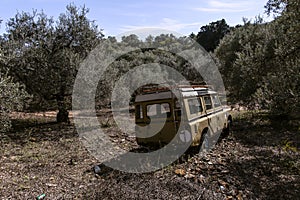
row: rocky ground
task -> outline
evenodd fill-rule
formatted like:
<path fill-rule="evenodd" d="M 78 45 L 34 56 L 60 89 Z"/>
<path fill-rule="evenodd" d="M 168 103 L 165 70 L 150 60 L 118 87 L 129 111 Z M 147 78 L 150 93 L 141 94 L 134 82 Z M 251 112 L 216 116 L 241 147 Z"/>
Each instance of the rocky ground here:
<path fill-rule="evenodd" d="M 219 141 L 213 150 L 202 157 L 192 149 L 171 165 L 155 172 L 140 174 L 132 174 L 118 171 L 103 167 L 101 173 L 95 175 L 93 167 L 100 163 L 88 153 L 80 141 L 73 125 L 69 124 L 54 124 L 54 113 L 34 114 L 14 114 L 14 127 L 11 132 L 0 135 L 0 199 L 33 199 L 42 194 L 46 195 L 45 199 L 196 199 L 299 199 L 300 177 L 300 129 L 299 125 L 290 125 L 286 122 L 270 122 L 265 113 L 235 112 L 233 130 L 229 136 Z M 113 142 L 127 150 L 138 148 L 134 138 L 120 132 L 113 124 L 108 112 L 104 111 L 99 115 L 102 125 Z"/>

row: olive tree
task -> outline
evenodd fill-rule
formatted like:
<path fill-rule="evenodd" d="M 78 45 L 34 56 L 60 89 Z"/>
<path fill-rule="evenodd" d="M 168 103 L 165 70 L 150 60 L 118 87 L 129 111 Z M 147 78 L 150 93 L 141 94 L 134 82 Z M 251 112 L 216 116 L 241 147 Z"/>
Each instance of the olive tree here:
<path fill-rule="evenodd" d="M 1 47 L 0 50 L 0 133 L 2 133 L 9 130 L 11 126 L 11 122 L 9 116 L 10 112 L 16 110 L 20 110 L 22 109 L 24 104 L 24 100 L 28 98 L 29 96 L 25 90 L 23 85 L 18 83 L 15 83 L 12 78 L 8 76 L 5 70 L 4 66 L 5 66 L 6 59 L 3 55 Z"/>
<path fill-rule="evenodd" d="M 9 59 L 8 65 L 13 76 L 25 84 L 29 92 L 38 96 L 48 101 L 54 99 L 57 103 L 57 108 L 59 111 L 57 115 L 57 122 L 68 122 L 68 106 L 65 99 L 71 95 L 73 83 L 80 63 L 97 44 L 103 36 L 101 32 L 93 21 L 89 20 L 87 17 L 89 10 L 83 6 L 79 8 L 71 4 L 67 6 L 66 13 L 61 14 L 56 22 L 44 13 L 35 11 L 31 13 L 21 12 L 23 13 L 17 13 L 15 17 L 10 19 L 7 24 L 7 33 L 5 37 L 6 54 Z"/>
<path fill-rule="evenodd" d="M 229 32 L 231 28 L 230 27 L 226 22 L 225 19 L 224 19 L 213 22 L 212 22 L 208 25 L 202 26 L 200 29 L 200 30 L 197 35 L 191 35 L 192 39 L 194 36 L 196 40 L 200 45 L 202 45 L 204 49 L 210 52 L 214 51 L 215 49 L 218 45 L 221 39 Z"/>
<path fill-rule="evenodd" d="M 272 22 L 264 23 L 261 19 L 253 23 L 248 22 L 243 26 L 234 30 L 223 38 L 215 52 L 220 64 L 220 70 L 222 74 L 229 92 L 229 97 L 236 102 L 243 102 L 247 104 L 257 103 L 263 107 L 268 109 L 273 113 L 277 115 L 283 115 L 287 117 L 300 117 L 299 93 L 300 95 L 300 69 L 299 65 L 300 61 L 300 40 L 299 36 L 300 26 L 299 20 L 300 14 L 300 10 L 299 1 L 293 0 L 270 0 L 266 6 L 268 12 L 276 11 L 276 17 Z"/>
<path fill-rule="evenodd" d="M 262 21 L 259 19 L 253 23 L 247 22 L 241 27 L 237 28 L 229 34 L 225 36 L 218 47 L 215 52 L 220 64 L 220 70 L 223 76 L 225 85 L 229 91 L 228 95 L 232 100 L 240 103 L 244 102 L 245 104 L 254 103 L 255 101 L 253 96 L 258 88 L 261 86 L 261 78 L 267 74 L 268 72 L 273 70 L 270 64 L 265 62 L 267 61 L 271 62 L 272 53 L 271 49 L 274 44 L 273 36 L 269 29 L 269 25 L 261 23 Z"/>
<path fill-rule="evenodd" d="M 268 101 L 271 109 L 274 113 L 286 116 L 290 118 L 300 118 L 300 36 L 299 38 L 300 26 L 299 20 L 300 18 L 300 2 L 296 0 L 269 0 L 266 6 L 268 13 L 274 12 L 281 15 L 274 20 L 273 32 L 276 37 L 276 45 L 274 49 L 275 55 L 273 65 L 275 70 L 266 77 L 263 86 L 265 93 L 262 99 Z"/>

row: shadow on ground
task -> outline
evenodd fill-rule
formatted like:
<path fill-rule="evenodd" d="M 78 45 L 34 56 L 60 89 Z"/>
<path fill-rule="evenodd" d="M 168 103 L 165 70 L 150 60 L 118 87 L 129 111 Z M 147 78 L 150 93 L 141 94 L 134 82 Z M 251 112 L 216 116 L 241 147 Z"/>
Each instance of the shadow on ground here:
<path fill-rule="evenodd" d="M 233 159 L 229 157 L 226 162 L 228 169 L 233 173 L 230 173 L 230 177 L 236 179 L 242 190 L 246 190 L 251 191 L 251 197 L 261 199 L 299 199 L 300 187 L 300 154 L 299 150 L 300 138 L 299 128 L 294 126 L 289 126 L 287 121 L 282 120 L 278 121 L 273 121 L 269 120 L 268 116 L 258 114 L 236 121 L 233 131 L 232 136 L 235 141 L 245 147 L 236 153 Z"/>
<path fill-rule="evenodd" d="M 12 119 L 12 130 L 6 133 L 5 134 L 5 138 L 6 137 L 13 142 L 17 144 L 24 144 L 28 142 L 32 142 L 53 141 L 58 141 L 63 138 L 65 139 L 70 138 L 76 137 L 78 136 L 73 125 L 65 123 L 56 123 L 54 119 L 49 119 L 45 121 L 41 122 L 36 120 L 20 119 Z"/>

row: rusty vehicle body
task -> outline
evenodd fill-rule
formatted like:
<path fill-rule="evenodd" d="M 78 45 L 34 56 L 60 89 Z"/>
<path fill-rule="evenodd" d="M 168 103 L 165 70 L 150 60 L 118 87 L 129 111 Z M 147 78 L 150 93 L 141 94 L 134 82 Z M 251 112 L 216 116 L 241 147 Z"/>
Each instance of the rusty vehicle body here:
<path fill-rule="evenodd" d="M 178 86 L 171 91 L 169 88 L 158 88 L 160 87 L 145 90 L 135 98 L 135 121 L 136 125 L 135 130 L 137 135 L 136 138 L 138 144 L 145 146 L 168 144 L 175 136 L 178 131 L 190 134 L 192 139 L 191 146 L 201 146 L 208 134 L 214 135 L 221 132 L 225 133 L 229 131 L 229 127 L 232 119 L 228 112 L 227 107 L 221 104 L 218 94 L 207 86 L 203 85 L 192 85 L 190 86 Z M 156 130 L 155 134 L 148 132 L 148 129 L 145 129 L 150 123 L 155 125 L 163 122 L 163 126 Z M 145 137 L 138 137 L 142 133 Z"/>

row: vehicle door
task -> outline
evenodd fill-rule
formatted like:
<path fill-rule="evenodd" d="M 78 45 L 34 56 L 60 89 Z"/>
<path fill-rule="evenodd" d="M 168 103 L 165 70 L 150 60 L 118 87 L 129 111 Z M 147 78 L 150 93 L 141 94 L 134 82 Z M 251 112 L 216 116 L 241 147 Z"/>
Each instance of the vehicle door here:
<path fill-rule="evenodd" d="M 205 107 L 205 111 L 208 119 L 209 129 L 212 133 L 211 134 L 217 133 L 219 129 L 218 121 L 216 112 L 215 111 L 211 96 L 210 95 L 206 95 L 204 96 L 203 96 Z"/>
<path fill-rule="evenodd" d="M 213 105 L 215 114 L 216 115 L 217 125 L 217 129 L 218 131 L 222 131 L 224 127 L 224 122 L 226 125 L 226 117 L 224 112 L 223 109 L 221 102 L 218 95 L 216 94 L 212 94 L 214 95 L 211 95 Z"/>

